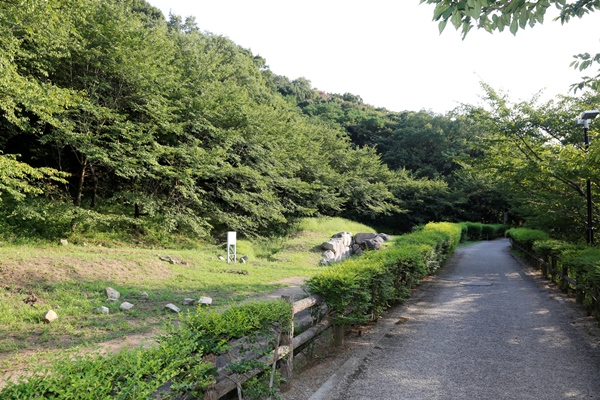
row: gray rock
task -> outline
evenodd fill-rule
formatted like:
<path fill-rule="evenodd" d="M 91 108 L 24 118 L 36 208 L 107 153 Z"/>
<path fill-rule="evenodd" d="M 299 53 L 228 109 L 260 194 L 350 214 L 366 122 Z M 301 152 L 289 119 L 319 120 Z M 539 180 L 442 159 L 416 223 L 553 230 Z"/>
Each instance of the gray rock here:
<path fill-rule="evenodd" d="M 240 262 L 244 263 L 248 261 L 249 260 L 249 256 L 247 255 L 242 256 L 239 260 L 240 260 Z"/>
<path fill-rule="evenodd" d="M 353 244 L 352 247 L 352 252 L 355 254 L 360 250 L 362 254 L 362 249 L 360 245 L 356 244 Z"/>
<path fill-rule="evenodd" d="M 332 238 L 339 239 L 340 239 L 345 247 L 349 247 L 352 243 L 353 238 L 352 237 L 352 233 L 348 232 L 341 232 L 332 236 Z"/>
<path fill-rule="evenodd" d="M 46 323 L 50 323 L 58 319 L 58 316 L 55 311 L 51 310 L 49 310 L 49 311 L 45 313 L 43 317 L 43 321 Z"/>
<path fill-rule="evenodd" d="M 330 262 L 326 259 L 324 258 L 319 261 L 319 266 L 326 266 L 330 265 Z"/>
<path fill-rule="evenodd" d="M 95 309 L 96 314 L 97 313 L 104 314 L 109 314 L 109 308 L 104 306 L 102 306 Z"/>
<path fill-rule="evenodd" d="M 377 250 L 381 249 L 381 242 L 378 241 L 374 239 L 367 239 L 369 240 L 365 240 L 362 245 L 365 250 Z"/>
<path fill-rule="evenodd" d="M 131 303 L 127 302 L 123 302 L 120 306 L 119 308 L 126 311 L 131 309 L 135 306 Z"/>
<path fill-rule="evenodd" d="M 68 244 L 68 240 L 66 239 L 60 239 L 60 244 L 64 246 L 67 246 Z"/>
<path fill-rule="evenodd" d="M 209 306 L 212 304 L 213 300 L 212 298 L 208 297 L 201 297 L 198 302 L 202 305 Z"/>
<path fill-rule="evenodd" d="M 182 302 L 182 305 L 190 305 L 194 303 L 195 301 L 195 299 L 189 298 L 184 298 Z"/>
<path fill-rule="evenodd" d="M 333 251 L 335 247 L 333 243 L 331 242 L 325 242 L 321 244 L 321 249 L 325 250 L 329 250 Z"/>
<path fill-rule="evenodd" d="M 176 306 L 173 304 L 170 303 L 165 306 L 165 308 L 166 308 L 173 312 L 178 313 L 180 312 L 180 309 Z"/>
<path fill-rule="evenodd" d="M 221 261 L 225 260 L 225 257 L 222 255 L 218 255 L 217 259 Z"/>
<path fill-rule="evenodd" d="M 382 238 L 384 241 L 385 242 L 390 241 L 392 238 L 393 237 L 389 235 L 384 233 L 379 233 L 378 236 Z"/>
<path fill-rule="evenodd" d="M 354 241 L 355 243 L 360 245 L 364 243 L 366 240 L 373 239 L 378 235 L 374 233 L 359 233 L 354 236 Z"/>
<path fill-rule="evenodd" d="M 110 299 L 116 299 L 120 298 L 120 293 L 116 290 L 110 287 L 106 287 L 108 288 L 105 288 L 105 292 L 106 296 Z"/>
<path fill-rule="evenodd" d="M 328 250 L 324 252 L 323 251 L 322 255 L 324 259 L 331 260 L 335 260 L 336 256 L 334 252 L 330 250 Z"/>
<path fill-rule="evenodd" d="M 147 297 L 149 296 L 147 292 L 143 291 L 145 292 L 141 292 L 140 295 L 142 297 L 148 298 Z"/>
<path fill-rule="evenodd" d="M 370 240 L 376 241 L 380 243 L 382 243 L 386 241 L 380 236 L 378 236 Z"/>
<path fill-rule="evenodd" d="M 354 255 L 355 255 L 359 256 L 363 254 L 363 252 L 364 252 L 362 248 L 359 247 L 354 253 Z"/>

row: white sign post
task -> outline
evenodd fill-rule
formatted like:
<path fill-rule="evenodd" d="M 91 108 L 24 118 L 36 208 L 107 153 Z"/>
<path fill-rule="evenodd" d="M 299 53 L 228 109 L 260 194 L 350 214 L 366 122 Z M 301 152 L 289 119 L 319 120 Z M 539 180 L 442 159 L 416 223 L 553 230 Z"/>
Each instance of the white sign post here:
<path fill-rule="evenodd" d="M 232 231 L 228 231 L 230 232 L 227 232 L 227 262 L 229 265 L 232 261 L 234 263 L 237 261 L 236 256 L 237 249 L 236 248 L 236 232 Z"/>

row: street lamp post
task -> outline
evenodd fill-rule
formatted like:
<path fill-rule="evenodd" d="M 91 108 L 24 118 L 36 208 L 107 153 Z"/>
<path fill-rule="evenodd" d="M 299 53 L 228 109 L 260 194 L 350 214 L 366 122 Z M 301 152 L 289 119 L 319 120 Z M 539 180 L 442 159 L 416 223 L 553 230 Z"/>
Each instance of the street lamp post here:
<path fill-rule="evenodd" d="M 591 180 L 590 182 L 589 176 L 586 182 L 587 208 L 587 219 L 586 236 L 586 240 L 588 244 L 593 245 L 594 241 L 592 214 Z M 589 148 L 590 142 L 588 134 L 590 120 L 596 118 L 600 112 L 600 111 L 596 110 L 589 110 L 583 112 L 579 120 L 578 119 L 578 124 L 583 125 L 584 135 L 584 140 L 586 152 Z"/>

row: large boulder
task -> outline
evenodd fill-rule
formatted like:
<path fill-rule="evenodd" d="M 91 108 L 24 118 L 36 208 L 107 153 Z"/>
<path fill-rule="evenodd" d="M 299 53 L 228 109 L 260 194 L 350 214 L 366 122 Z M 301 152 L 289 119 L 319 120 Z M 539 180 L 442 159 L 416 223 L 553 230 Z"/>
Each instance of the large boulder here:
<path fill-rule="evenodd" d="M 380 233 L 379 232 L 378 237 L 382 238 L 384 242 L 386 242 L 392 239 L 393 238 L 389 235 L 384 233 Z"/>
<path fill-rule="evenodd" d="M 364 241 L 361 246 L 366 250 L 377 250 L 381 249 L 381 242 L 378 240 L 374 239 L 369 239 Z"/>
<path fill-rule="evenodd" d="M 357 244 L 361 245 L 367 240 L 373 239 L 377 237 L 378 235 L 374 233 L 359 233 L 354 236 L 354 242 Z"/>
<path fill-rule="evenodd" d="M 332 239 L 341 239 L 342 242 L 345 247 L 347 247 L 351 246 L 353 238 L 352 237 L 352 233 L 348 232 L 341 232 L 332 236 Z"/>

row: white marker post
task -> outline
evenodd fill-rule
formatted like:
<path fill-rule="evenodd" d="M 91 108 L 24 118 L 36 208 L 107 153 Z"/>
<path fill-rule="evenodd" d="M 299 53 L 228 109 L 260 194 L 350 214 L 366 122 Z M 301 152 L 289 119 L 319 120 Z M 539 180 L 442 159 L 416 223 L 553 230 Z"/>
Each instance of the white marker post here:
<path fill-rule="evenodd" d="M 230 264 L 233 260 L 234 264 L 237 260 L 236 255 L 237 250 L 236 247 L 236 232 L 234 231 L 231 231 L 227 232 L 227 263 Z"/>

